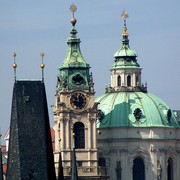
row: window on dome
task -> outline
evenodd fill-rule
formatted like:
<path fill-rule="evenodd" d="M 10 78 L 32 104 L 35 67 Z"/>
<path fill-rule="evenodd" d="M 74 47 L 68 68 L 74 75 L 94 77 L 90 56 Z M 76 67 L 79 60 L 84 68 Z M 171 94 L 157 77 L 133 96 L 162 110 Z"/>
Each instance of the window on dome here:
<path fill-rule="evenodd" d="M 133 164 L 133 180 L 145 180 L 145 168 L 144 161 L 140 158 L 142 157 L 138 157 L 134 159 Z"/>
<path fill-rule="evenodd" d="M 85 131 L 84 124 L 82 122 L 78 122 L 74 124 L 74 128 L 73 131 L 75 134 L 75 148 L 78 149 L 84 149 L 85 147 Z"/>
<path fill-rule="evenodd" d="M 122 76 L 118 75 L 117 80 L 117 86 L 121 86 L 121 77 Z"/>
<path fill-rule="evenodd" d="M 170 157 L 168 160 L 167 173 L 167 180 L 173 180 L 173 161 Z"/>
<path fill-rule="evenodd" d="M 127 77 L 127 86 L 131 86 L 131 76 L 129 74 Z"/>

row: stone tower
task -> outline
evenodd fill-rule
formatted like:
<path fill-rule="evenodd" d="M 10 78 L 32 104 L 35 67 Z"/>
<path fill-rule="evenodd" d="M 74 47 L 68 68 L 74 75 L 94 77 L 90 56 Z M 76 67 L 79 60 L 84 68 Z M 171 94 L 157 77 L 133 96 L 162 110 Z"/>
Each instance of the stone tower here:
<path fill-rule="evenodd" d="M 49 118 L 47 104 L 45 88 L 43 81 L 39 80 L 16 80 L 14 84 L 12 106 L 11 114 L 10 131 L 10 135 L 8 157 L 7 180 L 15 180 L 32 179 L 55 180 L 55 173 L 52 147 L 50 131 Z"/>
<path fill-rule="evenodd" d="M 67 41 L 68 46 L 68 50 L 67 55 L 63 63 L 59 68 L 59 73 L 57 77 L 56 97 L 56 101 L 54 107 L 54 114 L 55 142 L 55 162 L 56 172 L 58 172 L 58 167 L 59 151 L 61 151 L 65 178 L 66 179 L 70 178 L 71 174 L 72 158 L 72 153 L 74 147 L 76 154 L 76 159 L 78 166 L 78 175 L 80 179 L 99 179 L 101 172 L 98 166 L 98 159 L 97 146 L 96 131 L 97 107 L 98 103 L 95 103 L 94 98 L 95 93 L 93 80 L 92 73 L 89 72 L 90 66 L 85 60 L 81 52 L 80 47 L 80 39 L 76 36 L 77 32 L 75 27 L 76 21 L 74 17 L 74 13 L 76 9 L 76 5 L 72 5 L 71 9 L 73 13 L 73 18 L 71 19 L 72 27 L 70 34 L 70 36 Z"/>

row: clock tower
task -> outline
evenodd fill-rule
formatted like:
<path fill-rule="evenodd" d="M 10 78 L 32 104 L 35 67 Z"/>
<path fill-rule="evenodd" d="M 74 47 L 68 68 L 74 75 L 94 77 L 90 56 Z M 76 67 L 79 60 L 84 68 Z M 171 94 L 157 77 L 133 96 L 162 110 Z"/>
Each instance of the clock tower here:
<path fill-rule="evenodd" d="M 97 140 L 96 135 L 96 131 L 97 107 L 98 103 L 95 102 L 95 96 L 93 78 L 90 72 L 90 66 L 85 60 L 81 52 L 80 47 L 80 39 L 76 36 L 77 32 L 75 27 L 76 21 L 74 17 L 74 13 L 76 9 L 76 5 L 71 5 L 70 9 L 73 13 L 73 17 L 71 20 L 72 28 L 70 34 L 70 36 L 67 41 L 68 46 L 68 50 L 67 55 L 64 61 L 59 68 L 59 73 L 57 77 L 56 95 L 55 93 L 56 100 L 55 104 L 53 108 L 54 116 L 55 142 L 55 162 L 56 172 L 58 172 L 58 168 L 59 152 L 61 152 L 65 179 L 69 179 L 71 175 L 72 159 L 72 154 L 73 148 L 75 148 L 77 164 L 78 168 L 78 175 L 80 179 L 99 179 L 100 175 L 99 174 L 103 175 L 103 173 L 98 165 Z"/>

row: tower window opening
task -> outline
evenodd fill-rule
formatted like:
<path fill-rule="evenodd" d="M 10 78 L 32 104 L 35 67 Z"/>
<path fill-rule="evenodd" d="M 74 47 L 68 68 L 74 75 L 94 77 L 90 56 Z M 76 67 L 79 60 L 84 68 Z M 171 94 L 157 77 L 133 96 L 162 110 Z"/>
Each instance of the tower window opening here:
<path fill-rule="evenodd" d="M 131 86 L 131 76 L 129 74 L 127 77 L 127 86 Z"/>
<path fill-rule="evenodd" d="M 135 83 L 136 81 L 136 86 L 139 86 L 139 82 L 138 75 L 136 76 L 136 80 Z"/>
<path fill-rule="evenodd" d="M 173 180 L 173 161 L 170 157 L 168 160 L 167 173 L 167 180 Z"/>
<path fill-rule="evenodd" d="M 75 133 L 75 137 L 74 141 L 75 149 L 84 149 L 85 147 L 85 131 L 84 124 L 82 122 L 78 122 L 74 124 L 74 127 L 73 132 Z"/>
<path fill-rule="evenodd" d="M 122 76 L 118 75 L 117 80 L 117 86 L 121 86 L 121 77 Z"/>
<path fill-rule="evenodd" d="M 133 164 L 133 180 L 145 180 L 145 168 L 144 161 L 140 158 L 142 157 L 138 157 L 134 159 Z"/>

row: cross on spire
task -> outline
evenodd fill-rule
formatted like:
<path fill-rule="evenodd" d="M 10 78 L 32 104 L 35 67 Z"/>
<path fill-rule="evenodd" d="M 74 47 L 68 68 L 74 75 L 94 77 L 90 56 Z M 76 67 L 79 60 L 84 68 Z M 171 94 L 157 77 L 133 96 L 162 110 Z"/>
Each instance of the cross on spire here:
<path fill-rule="evenodd" d="M 77 9 L 77 6 L 73 4 L 70 6 L 70 11 L 72 12 L 73 16 L 74 19 L 74 13 Z"/>

